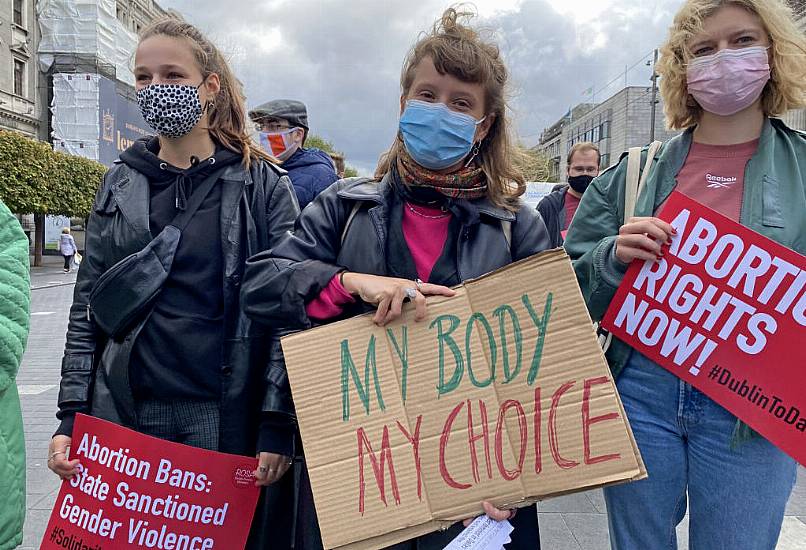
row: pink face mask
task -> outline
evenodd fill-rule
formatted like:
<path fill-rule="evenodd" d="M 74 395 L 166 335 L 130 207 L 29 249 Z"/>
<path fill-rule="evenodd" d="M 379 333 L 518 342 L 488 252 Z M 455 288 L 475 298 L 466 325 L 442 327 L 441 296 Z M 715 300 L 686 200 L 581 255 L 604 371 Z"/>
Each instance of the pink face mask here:
<path fill-rule="evenodd" d="M 687 70 L 688 91 L 705 111 L 722 116 L 730 116 L 752 105 L 760 96 L 770 76 L 767 48 L 759 46 L 739 49 L 723 49 L 715 54 L 696 58 L 689 63 Z"/>

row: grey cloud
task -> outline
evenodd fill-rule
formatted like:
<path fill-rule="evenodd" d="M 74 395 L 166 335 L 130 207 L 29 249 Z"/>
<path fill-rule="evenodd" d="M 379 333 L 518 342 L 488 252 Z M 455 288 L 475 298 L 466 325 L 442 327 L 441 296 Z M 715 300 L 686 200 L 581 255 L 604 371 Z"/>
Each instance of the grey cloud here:
<path fill-rule="evenodd" d="M 394 136 L 399 107 L 399 77 L 403 58 L 420 33 L 429 28 L 448 3 L 441 1 L 368 0 L 342 1 L 306 0 L 273 0 L 257 3 L 252 0 L 162 0 L 161 5 L 179 10 L 191 23 L 195 23 L 230 55 L 235 72 L 245 85 L 249 107 L 278 96 L 299 99 L 308 105 L 312 131 L 329 139 L 347 155 L 348 162 L 369 173 Z M 575 17 L 559 15 L 545 0 L 525 0 L 516 11 L 499 14 L 477 22 L 493 30 L 510 69 L 514 93 L 510 103 L 518 131 L 525 143 L 534 144 L 540 131 L 563 115 L 570 105 L 587 99 L 581 93 L 592 85 L 596 90 L 660 43 L 680 0 L 660 0 L 613 7 L 595 21 L 580 24 Z M 641 64 L 626 75 L 629 84 L 647 85 L 650 70 Z M 260 43 L 274 44 L 277 28 L 283 37 L 279 46 L 266 53 L 261 51 Z M 616 92 L 622 81 L 596 98 L 600 100 Z M 593 50 L 586 45 L 600 42 L 604 45 Z"/>

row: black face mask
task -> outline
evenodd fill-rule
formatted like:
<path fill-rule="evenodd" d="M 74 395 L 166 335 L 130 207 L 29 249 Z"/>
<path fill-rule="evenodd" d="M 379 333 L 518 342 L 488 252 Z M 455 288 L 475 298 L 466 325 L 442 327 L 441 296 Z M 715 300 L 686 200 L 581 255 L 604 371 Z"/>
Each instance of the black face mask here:
<path fill-rule="evenodd" d="M 588 175 L 580 175 L 578 176 L 569 176 L 567 180 L 568 183 L 571 188 L 578 193 L 583 194 L 591 182 L 595 177 Z"/>

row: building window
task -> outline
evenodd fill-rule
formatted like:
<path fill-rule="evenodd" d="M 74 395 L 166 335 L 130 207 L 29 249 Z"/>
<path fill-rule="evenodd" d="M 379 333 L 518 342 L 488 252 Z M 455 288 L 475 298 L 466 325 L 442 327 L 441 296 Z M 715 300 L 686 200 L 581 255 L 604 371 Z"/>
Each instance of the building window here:
<path fill-rule="evenodd" d="M 24 97 L 28 94 L 25 93 L 25 69 L 26 65 L 25 62 L 19 59 L 13 59 L 13 92 L 15 95 Z"/>
<path fill-rule="evenodd" d="M 21 27 L 24 27 L 24 6 L 25 0 L 13 0 L 13 23 Z"/>

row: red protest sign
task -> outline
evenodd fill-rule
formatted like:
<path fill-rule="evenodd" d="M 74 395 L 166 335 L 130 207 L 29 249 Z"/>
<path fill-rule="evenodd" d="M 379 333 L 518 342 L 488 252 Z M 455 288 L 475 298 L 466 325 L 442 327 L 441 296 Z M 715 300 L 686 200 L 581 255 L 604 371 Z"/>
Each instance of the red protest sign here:
<path fill-rule="evenodd" d="M 669 199 L 659 216 L 676 228 L 677 234 L 659 262 L 632 262 L 603 320 L 603 327 L 651 359 L 708 395 L 799 462 L 806 465 L 806 352 L 803 339 L 806 334 L 806 258 L 799 254 L 709 209 L 676 191 Z"/>
<path fill-rule="evenodd" d="M 259 494 L 253 475 L 257 459 L 203 450 L 154 438 L 96 418 L 79 414 L 75 421 L 70 458 L 81 459 L 82 473 L 71 480 L 63 482 L 40 548 L 44 550 L 74 548 L 90 550 L 146 548 L 164 550 L 200 550 L 244 548 Z"/>

